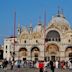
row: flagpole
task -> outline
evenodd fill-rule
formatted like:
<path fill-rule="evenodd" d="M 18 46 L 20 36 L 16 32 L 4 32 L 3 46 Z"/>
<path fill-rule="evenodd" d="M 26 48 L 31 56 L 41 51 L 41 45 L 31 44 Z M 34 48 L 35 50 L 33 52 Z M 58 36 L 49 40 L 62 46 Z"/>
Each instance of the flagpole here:
<path fill-rule="evenodd" d="M 13 55 L 13 62 L 15 59 L 15 37 L 16 25 L 16 12 L 14 12 L 14 44 Z"/>
<path fill-rule="evenodd" d="M 45 9 L 44 16 L 44 61 L 45 59 L 45 38 L 46 26 L 46 11 Z"/>

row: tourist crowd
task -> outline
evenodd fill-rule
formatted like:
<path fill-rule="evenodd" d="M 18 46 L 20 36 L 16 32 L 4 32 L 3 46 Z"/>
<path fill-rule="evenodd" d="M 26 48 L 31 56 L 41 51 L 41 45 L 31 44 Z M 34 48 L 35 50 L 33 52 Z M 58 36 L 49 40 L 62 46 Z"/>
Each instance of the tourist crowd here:
<path fill-rule="evenodd" d="M 51 71 L 54 72 L 55 67 L 56 68 L 67 69 L 72 69 L 72 61 L 65 61 L 67 62 L 63 61 L 54 61 L 56 62 L 50 61 L 30 61 L 32 60 L 28 61 L 24 60 L 26 61 L 19 60 L 13 61 L 9 60 L 8 62 L 5 58 L 2 63 L 2 66 L 0 66 L 4 69 L 8 68 L 12 70 L 14 67 L 20 68 L 21 67 L 25 67 L 23 68 L 27 67 L 32 68 L 37 68 L 41 71 L 40 72 L 46 71 L 44 72 L 47 72 L 48 68 L 49 69 L 53 70 Z"/>

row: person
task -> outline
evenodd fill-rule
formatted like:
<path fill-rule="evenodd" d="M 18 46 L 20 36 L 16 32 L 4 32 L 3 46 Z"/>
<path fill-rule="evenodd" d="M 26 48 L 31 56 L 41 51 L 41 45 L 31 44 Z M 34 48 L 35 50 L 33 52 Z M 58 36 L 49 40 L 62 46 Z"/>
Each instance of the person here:
<path fill-rule="evenodd" d="M 5 58 L 2 64 L 4 70 L 8 70 L 7 69 L 8 62 Z"/>
<path fill-rule="evenodd" d="M 72 64 L 69 60 L 68 63 L 69 70 L 70 68 L 72 71 Z"/>
<path fill-rule="evenodd" d="M 44 66 L 43 62 L 39 62 L 39 72 L 43 72 L 43 68 Z"/>
<path fill-rule="evenodd" d="M 50 61 L 50 68 L 52 72 L 54 72 L 54 67 L 55 69 L 53 62 L 54 61 Z"/>
<path fill-rule="evenodd" d="M 55 62 L 55 67 L 58 68 L 58 61 Z"/>
<path fill-rule="evenodd" d="M 44 72 L 48 72 L 48 65 L 47 67 L 48 63 L 46 60 L 44 63 Z"/>
<path fill-rule="evenodd" d="M 12 60 L 11 65 L 11 70 L 13 70 L 13 68 L 14 62 Z"/>

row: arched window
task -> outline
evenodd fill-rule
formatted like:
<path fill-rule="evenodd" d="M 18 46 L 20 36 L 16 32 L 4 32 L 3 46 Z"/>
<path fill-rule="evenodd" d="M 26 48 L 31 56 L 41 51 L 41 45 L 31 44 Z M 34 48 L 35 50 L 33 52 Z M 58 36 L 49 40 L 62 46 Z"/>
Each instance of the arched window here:
<path fill-rule="evenodd" d="M 60 35 L 57 31 L 53 30 L 52 30 L 48 32 L 45 39 L 46 43 L 48 41 L 61 41 L 60 36 Z"/>
<path fill-rule="evenodd" d="M 6 44 L 6 49 L 7 51 L 7 47 L 8 47 Z"/>
<path fill-rule="evenodd" d="M 20 48 L 19 51 L 27 51 L 27 49 L 25 48 Z"/>

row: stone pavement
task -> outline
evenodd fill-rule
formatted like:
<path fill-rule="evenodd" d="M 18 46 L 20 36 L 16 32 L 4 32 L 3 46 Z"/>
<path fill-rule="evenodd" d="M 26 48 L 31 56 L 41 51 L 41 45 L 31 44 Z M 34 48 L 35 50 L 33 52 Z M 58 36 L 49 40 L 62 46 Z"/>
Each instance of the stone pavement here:
<path fill-rule="evenodd" d="M 12 70 L 8 70 L 10 69 L 6 70 L 0 69 L 0 72 L 39 72 L 39 70 L 35 68 L 15 68 Z M 72 72 L 72 70 L 71 70 L 65 69 L 67 70 L 59 69 L 55 69 L 55 72 Z M 51 72 L 49 68 L 48 71 L 49 72 Z"/>

